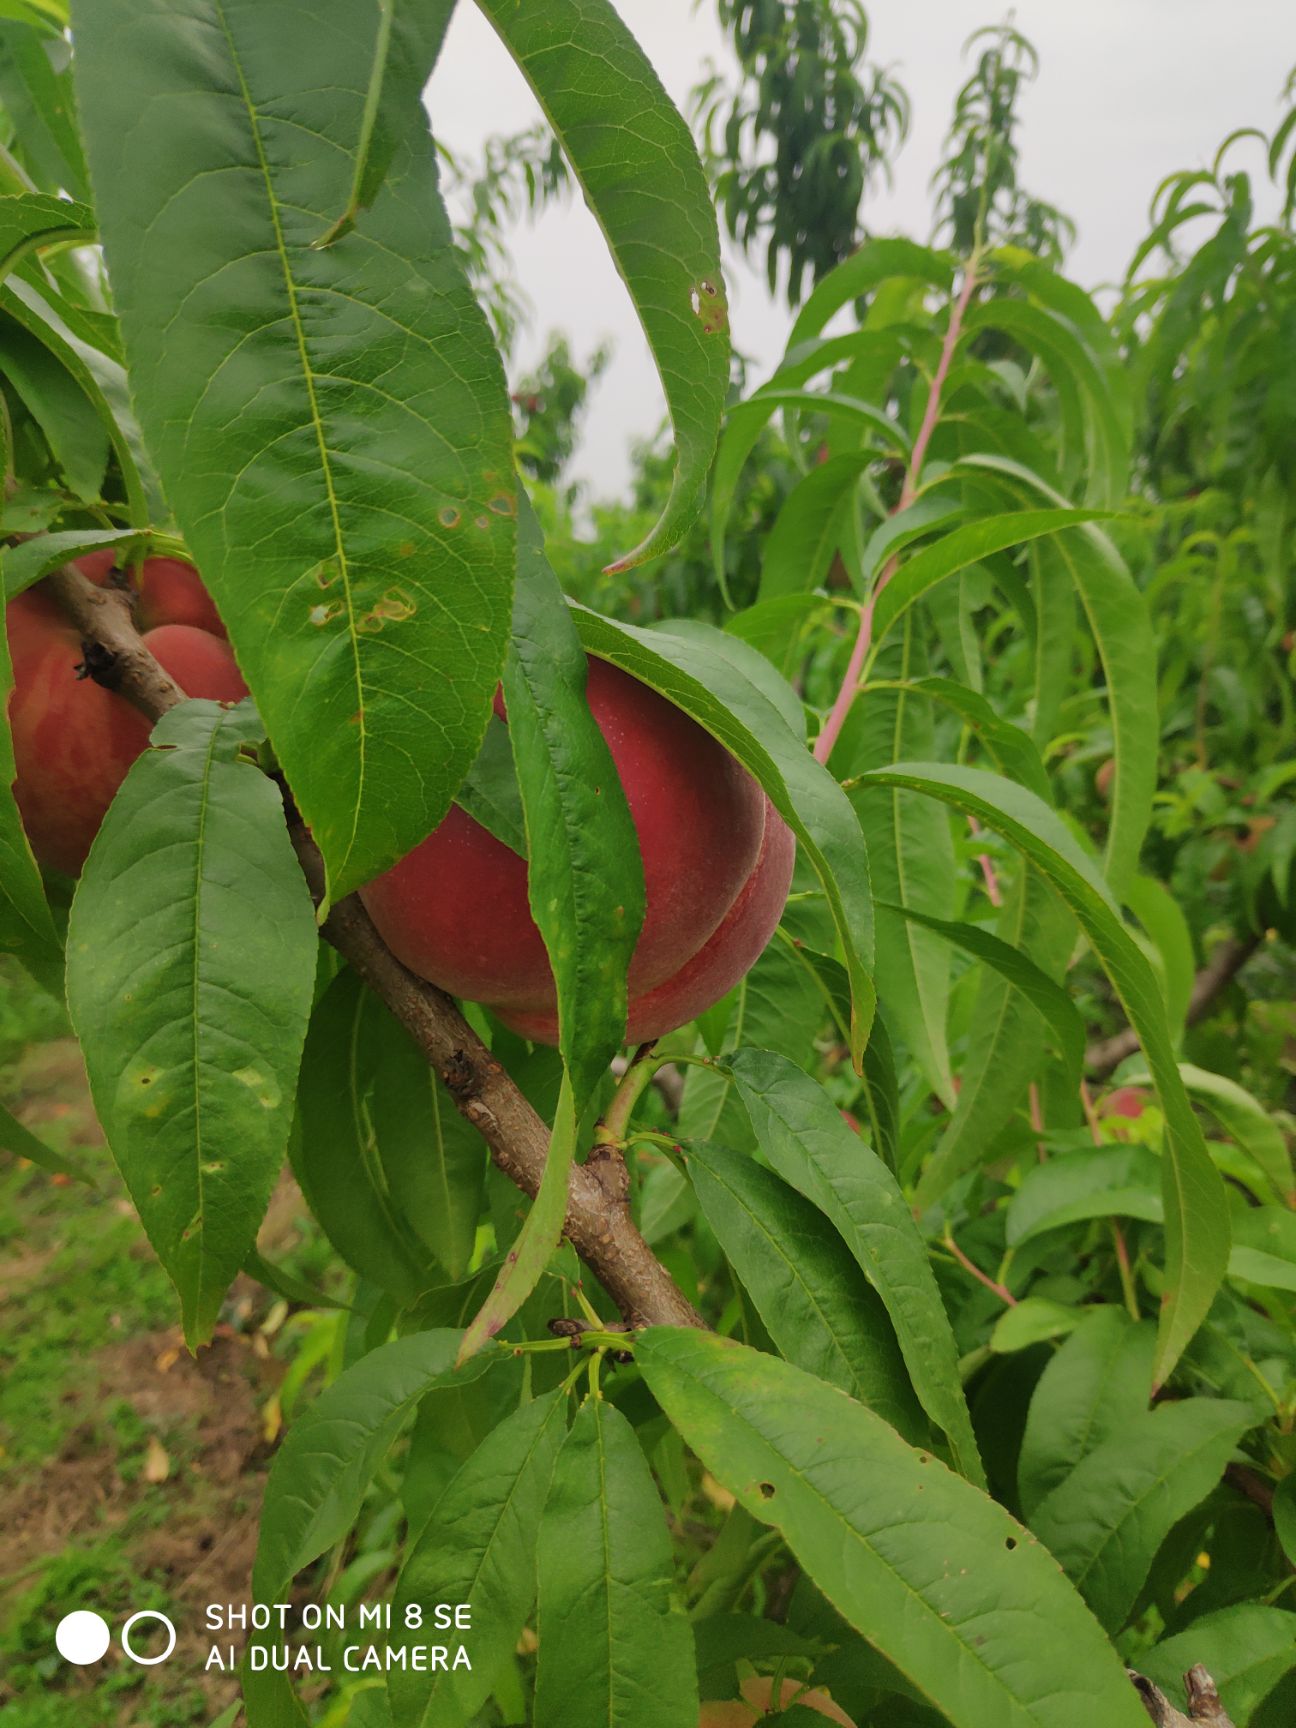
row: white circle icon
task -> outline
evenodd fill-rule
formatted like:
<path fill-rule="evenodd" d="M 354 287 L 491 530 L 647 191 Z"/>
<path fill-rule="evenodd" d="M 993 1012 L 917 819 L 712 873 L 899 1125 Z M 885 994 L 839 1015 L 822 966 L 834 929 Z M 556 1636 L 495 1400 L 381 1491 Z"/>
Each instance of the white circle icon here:
<path fill-rule="evenodd" d="M 58 1652 L 67 1662 L 81 1666 L 98 1662 L 107 1651 L 111 1636 L 108 1624 L 99 1613 L 88 1610 L 79 1610 L 66 1615 L 58 1624 L 55 1634 L 55 1642 Z"/>
<path fill-rule="evenodd" d="M 120 1639 L 123 1651 L 131 1660 L 140 1665 L 151 1666 L 162 1662 L 170 1656 L 176 1645 L 176 1630 L 172 1621 L 162 1612 L 151 1610 L 141 1610 L 132 1614 L 121 1629 Z M 146 1620 L 155 1621 L 166 1627 L 169 1641 L 160 1654 L 149 1656 L 139 1655 L 131 1648 L 128 1638 L 131 1629 L 138 1623 Z"/>

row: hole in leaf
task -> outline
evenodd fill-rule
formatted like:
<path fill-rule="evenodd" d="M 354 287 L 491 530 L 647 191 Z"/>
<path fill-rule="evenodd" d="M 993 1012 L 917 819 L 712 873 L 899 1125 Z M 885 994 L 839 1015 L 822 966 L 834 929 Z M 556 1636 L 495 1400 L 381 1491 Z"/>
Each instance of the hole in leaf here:
<path fill-rule="evenodd" d="M 768 1500 L 774 1497 L 776 1491 L 774 1484 L 767 1482 L 761 1482 L 758 1486 L 762 1498 Z"/>

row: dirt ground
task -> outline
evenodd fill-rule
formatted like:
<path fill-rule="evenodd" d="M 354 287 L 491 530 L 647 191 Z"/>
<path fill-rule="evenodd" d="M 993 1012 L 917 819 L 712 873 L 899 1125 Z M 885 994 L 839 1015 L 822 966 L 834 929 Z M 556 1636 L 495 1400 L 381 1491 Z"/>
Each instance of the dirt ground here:
<path fill-rule="evenodd" d="M 260 1502 L 278 1423 L 276 1391 L 282 1372 L 261 1323 L 275 1299 L 248 1278 L 238 1280 L 212 1344 L 192 1358 L 176 1325 L 151 1323 L 175 1304 L 119 1186 L 95 1197 L 39 1171 L 5 1172 L 18 1216 L 0 1246 L 0 1426 L 11 1431 L 0 1458 L 0 1715 L 8 1728 L 181 1728 L 210 1722 L 238 1696 L 234 1677 L 202 1671 L 213 1637 L 205 1628 L 205 1607 L 248 1600 Z M 74 1043 L 62 1039 L 29 1050 L 8 1077 L 5 1102 L 34 1131 L 105 1169 L 107 1161 Z M 162 1608 L 178 1627 L 175 1653 L 164 1665 L 136 1667 L 114 1643 L 101 1663 L 81 1670 L 62 1662 L 52 1648 L 54 1628 L 62 1614 L 81 1607 L 101 1610 L 115 1630 L 134 1609 Z M 275 1196 L 262 1241 L 263 1252 L 292 1237 L 302 1203 L 288 1181 Z M 67 1331 L 99 1334 L 83 1356 L 46 1336 L 46 1318 L 68 1307 Z M 121 1236 L 127 1264 L 113 1245 L 110 1263 L 120 1282 L 96 1291 L 95 1257 L 110 1230 Z M 140 1628 L 138 1649 L 160 1648 L 160 1628 Z M 47 1432 L 50 1440 L 35 1457 L 26 1451 Z"/>

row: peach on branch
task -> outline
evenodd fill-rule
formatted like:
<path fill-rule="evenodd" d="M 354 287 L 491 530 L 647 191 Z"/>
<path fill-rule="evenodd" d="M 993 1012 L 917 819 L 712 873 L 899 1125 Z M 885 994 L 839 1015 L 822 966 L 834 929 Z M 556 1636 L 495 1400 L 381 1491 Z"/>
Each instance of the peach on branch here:
<path fill-rule="evenodd" d="M 751 966 L 771 936 L 786 901 L 794 855 L 793 838 L 754 779 L 696 722 L 641 682 L 600 659 L 590 659 L 587 693 L 590 709 L 610 748 L 638 836 L 646 889 L 646 918 L 629 968 L 629 1039 L 638 1042 L 681 1025 L 724 995 Z M 527 864 L 456 806 L 433 833 L 393 868 L 360 891 L 376 926 L 394 952 L 415 973 L 452 993 L 489 1005 L 509 1026 L 542 1043 L 557 1041 L 556 993 L 547 955 L 527 902 Z"/>
<path fill-rule="evenodd" d="M 146 746 L 151 724 L 125 700 L 79 672 L 83 656 L 80 640 L 48 595 L 33 589 L 13 599 L 5 610 L 14 681 L 8 704 L 16 767 L 14 794 L 34 855 L 46 867 L 74 875 L 81 869 L 105 813 L 133 761 Z M 146 630 L 142 639 L 186 695 L 237 702 L 248 693 L 227 643 L 209 632 L 179 622 Z"/>

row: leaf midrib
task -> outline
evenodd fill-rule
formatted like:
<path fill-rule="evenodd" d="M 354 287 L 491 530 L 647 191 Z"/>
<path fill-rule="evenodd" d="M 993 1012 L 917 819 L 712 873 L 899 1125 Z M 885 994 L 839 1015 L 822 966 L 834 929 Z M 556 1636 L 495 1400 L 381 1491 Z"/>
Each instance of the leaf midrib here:
<path fill-rule="evenodd" d="M 350 835 L 335 874 L 342 874 L 354 849 L 365 788 L 367 745 L 367 717 L 352 585 L 336 490 L 315 384 L 315 378 L 298 303 L 297 292 L 260 125 L 259 117 L 225 10 L 224 0 L 212 0 L 238 83 L 261 176 L 288 303 L 289 318 L 295 336 L 312 426 L 316 437 L 348 620 L 348 639 L 352 651 L 357 699 L 358 772 L 355 798 L 352 802 Z"/>

